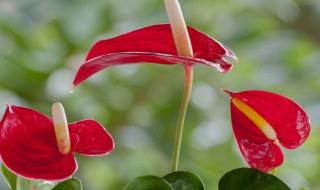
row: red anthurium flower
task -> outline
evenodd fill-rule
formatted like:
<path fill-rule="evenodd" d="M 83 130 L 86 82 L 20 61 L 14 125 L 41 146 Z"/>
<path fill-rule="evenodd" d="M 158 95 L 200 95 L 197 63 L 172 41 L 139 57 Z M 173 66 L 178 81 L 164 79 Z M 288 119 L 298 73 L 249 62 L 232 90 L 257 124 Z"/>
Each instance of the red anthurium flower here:
<path fill-rule="evenodd" d="M 184 64 L 194 64 L 199 63 L 213 67 L 220 72 L 226 72 L 230 70 L 232 66 L 231 64 L 224 60 L 224 58 L 237 59 L 231 50 L 212 38 L 188 26 L 188 31 L 194 54 L 193 57 L 178 56 L 170 25 L 168 24 L 150 26 L 127 33 L 114 38 L 97 42 L 92 48 L 88 54 L 85 62 L 78 71 L 73 83 L 76 86 L 94 74 L 105 68 L 112 66 L 125 64 L 140 63 L 144 62 L 170 65 L 179 63 Z"/>
<path fill-rule="evenodd" d="M 90 156 L 105 155 L 111 152 L 115 146 L 112 138 L 106 130 L 97 122 L 93 120 L 84 120 L 66 125 L 67 133 L 62 130 L 63 126 L 58 123 L 58 125 L 54 124 L 52 119 L 34 110 L 22 107 L 14 106 L 8 106 L 0 123 L 0 153 L 2 161 L 11 171 L 26 178 L 50 180 L 62 180 L 71 176 L 77 170 L 77 163 L 73 153 L 78 153 Z M 60 135 L 55 134 L 55 126 L 59 127 L 56 130 Z M 70 139 L 70 143 L 62 138 Z M 62 139 L 57 137 L 59 135 Z"/>
<path fill-rule="evenodd" d="M 253 90 L 251 91 L 245 91 L 237 93 L 226 91 L 231 97 L 231 117 L 234 134 L 239 148 L 246 161 L 252 167 L 267 172 L 280 165 L 283 163 L 283 153 L 279 147 L 279 143 L 286 148 L 290 149 L 294 149 L 301 145 L 308 137 L 310 130 L 310 124 L 307 116 L 303 109 L 290 99 L 273 93 L 262 91 Z"/>

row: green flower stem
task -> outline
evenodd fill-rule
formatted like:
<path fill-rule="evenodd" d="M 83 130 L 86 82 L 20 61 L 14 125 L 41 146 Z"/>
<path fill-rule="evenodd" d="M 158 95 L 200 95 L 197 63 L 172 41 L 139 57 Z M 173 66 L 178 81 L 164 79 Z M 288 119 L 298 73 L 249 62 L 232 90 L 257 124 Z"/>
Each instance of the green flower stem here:
<path fill-rule="evenodd" d="M 181 144 L 182 140 L 184 123 L 185 118 L 188 105 L 191 93 L 192 88 L 193 76 L 193 66 L 191 65 L 186 65 L 184 66 L 185 72 L 185 81 L 184 92 L 181 105 L 177 124 L 175 142 L 173 151 L 172 166 L 172 172 L 177 171 L 178 167 L 179 157 Z"/>
<path fill-rule="evenodd" d="M 179 56 L 193 57 L 192 47 L 186 25 L 183 16 L 180 5 L 178 0 L 164 0 L 165 5 L 170 23 L 175 44 Z M 193 73 L 193 65 L 185 65 L 185 75 L 186 79 L 185 83 L 184 92 L 177 125 L 175 142 L 173 152 L 172 167 L 172 171 L 177 171 L 181 144 L 182 139 L 184 122 L 187 108 L 190 97 L 192 87 Z"/>
<path fill-rule="evenodd" d="M 271 174 L 275 176 L 277 175 L 277 173 L 278 167 L 275 167 L 275 168 L 271 170 Z M 278 146 L 279 146 L 279 140 L 277 139 L 273 142 Z"/>
<path fill-rule="evenodd" d="M 275 176 L 276 176 L 277 172 L 277 167 L 275 167 L 275 168 L 271 170 L 271 174 Z"/>
<path fill-rule="evenodd" d="M 179 0 L 164 0 L 165 5 L 170 24 L 171 27 L 174 40 L 177 51 L 179 56 L 193 57 L 193 52 L 192 47 L 187 28 L 181 9 L 180 5 L 178 1 Z"/>

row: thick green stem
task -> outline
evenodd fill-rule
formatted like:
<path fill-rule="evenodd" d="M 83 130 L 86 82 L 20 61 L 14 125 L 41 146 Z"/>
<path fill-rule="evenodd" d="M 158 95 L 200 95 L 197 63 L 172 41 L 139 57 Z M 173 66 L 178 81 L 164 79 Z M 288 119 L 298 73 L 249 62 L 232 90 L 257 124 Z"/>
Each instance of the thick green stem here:
<path fill-rule="evenodd" d="M 184 92 L 181 105 L 177 124 L 175 142 L 173 151 L 172 166 L 172 172 L 177 171 L 178 167 L 179 158 L 181 143 L 182 142 L 183 130 L 184 122 L 188 105 L 191 93 L 192 88 L 193 76 L 193 66 L 191 65 L 186 65 L 184 66 L 185 70 L 185 81 Z"/>

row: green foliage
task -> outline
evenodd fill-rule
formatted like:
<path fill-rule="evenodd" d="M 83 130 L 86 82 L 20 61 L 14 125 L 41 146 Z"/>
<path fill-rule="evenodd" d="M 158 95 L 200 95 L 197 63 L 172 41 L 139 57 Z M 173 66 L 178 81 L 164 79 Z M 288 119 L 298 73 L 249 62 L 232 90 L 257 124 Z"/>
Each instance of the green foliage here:
<path fill-rule="evenodd" d="M 238 168 L 240 169 L 235 169 L 227 173 L 220 179 L 218 188 L 220 189 L 218 190 L 232 190 L 236 189 L 257 190 L 290 190 L 290 189 L 286 184 L 276 177 L 270 174 L 262 172 L 258 170 L 249 168 Z"/>
<path fill-rule="evenodd" d="M 199 176 L 196 175 L 190 172 L 182 171 L 178 171 L 169 174 L 163 177 L 172 187 L 175 190 L 205 190 L 204 184 L 203 183 Z"/>
<path fill-rule="evenodd" d="M 64 181 L 56 185 L 52 190 L 82 190 L 82 185 L 80 180 L 76 178 L 71 178 L 71 179 Z"/>
<path fill-rule="evenodd" d="M 205 190 L 204 184 L 203 183 L 199 176 L 196 175 L 190 172 L 182 171 L 176 171 L 178 172 L 173 172 L 167 175 L 162 178 L 155 176 L 142 176 L 135 179 L 128 184 L 124 189 L 125 190 Z"/>
<path fill-rule="evenodd" d="M 51 190 L 56 183 L 55 182 L 51 182 L 40 180 L 25 179 L 25 178 L 18 176 L 13 173 L 5 167 L 6 166 L 2 164 L 2 172 L 8 185 L 11 190 Z"/>
<path fill-rule="evenodd" d="M 8 170 L 4 164 L 2 164 L 2 173 L 8 185 L 11 190 L 16 190 L 17 188 L 16 189 L 17 185 L 17 175 L 16 175 L 9 170 Z"/>
<path fill-rule="evenodd" d="M 26 179 L 19 176 L 18 175 L 17 182 L 17 190 L 51 190 L 53 187 L 54 185 L 55 184 L 47 181 L 39 180 Z"/>
<path fill-rule="evenodd" d="M 167 182 L 162 178 L 155 176 L 142 176 L 140 177 L 139 177 L 130 182 L 124 189 L 125 190 L 173 190 L 169 184 L 168 182 Z"/>

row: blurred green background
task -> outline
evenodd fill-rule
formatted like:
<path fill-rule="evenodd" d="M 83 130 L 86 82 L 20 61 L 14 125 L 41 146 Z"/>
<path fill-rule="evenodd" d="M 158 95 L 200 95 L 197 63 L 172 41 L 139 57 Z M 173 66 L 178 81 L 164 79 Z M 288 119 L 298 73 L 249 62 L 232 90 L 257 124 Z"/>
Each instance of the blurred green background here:
<path fill-rule="evenodd" d="M 113 153 L 104 157 L 88 157 L 78 156 L 79 168 L 76 174 L 83 182 L 84 190 L 120 190 L 131 180 L 136 177 L 149 174 L 161 176 L 169 173 L 176 121 L 180 104 L 184 81 L 184 73 L 182 65 L 168 66 L 150 64 L 113 67 L 99 73 L 75 89 L 73 94 L 68 94 L 77 69 L 84 60 L 86 53 L 97 40 L 109 38 L 148 25 L 168 22 L 163 0 L 0 0 L 0 115 L 4 114 L 5 104 L 13 104 L 32 108 L 50 116 L 51 104 L 58 101 L 64 103 L 69 123 L 91 117 L 101 122 L 114 137 L 116 147 Z M 195 172 L 202 177 L 208 190 L 217 189 L 217 182 L 223 174 L 232 169 L 247 166 L 237 148 L 231 129 L 229 107 L 229 97 L 220 88 L 236 91 L 255 89 L 270 91 L 289 97 L 302 106 L 309 115 L 312 125 L 311 135 L 304 145 L 295 150 L 284 150 L 285 162 L 279 169 L 278 176 L 294 189 L 304 186 L 314 189 L 320 189 L 320 75 L 320 0 L 181 0 L 181 5 L 187 24 L 215 38 L 233 50 L 240 60 L 229 73 L 221 74 L 211 68 L 201 65 L 195 67 L 193 92 L 187 115 L 179 169 Z M 1 176 L 0 190 L 8 190 Z"/>

